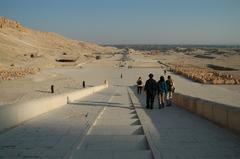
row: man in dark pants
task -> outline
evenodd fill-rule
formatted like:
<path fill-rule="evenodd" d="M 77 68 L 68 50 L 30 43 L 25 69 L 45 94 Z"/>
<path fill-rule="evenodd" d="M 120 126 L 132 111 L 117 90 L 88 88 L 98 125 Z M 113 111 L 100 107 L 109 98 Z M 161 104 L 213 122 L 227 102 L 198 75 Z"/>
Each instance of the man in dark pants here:
<path fill-rule="evenodd" d="M 153 74 L 151 73 L 149 74 L 149 78 L 146 82 L 145 85 L 144 90 L 146 94 L 146 108 L 148 109 L 150 109 L 148 108 L 153 109 L 154 100 L 157 90 L 157 83 L 153 78 Z"/>

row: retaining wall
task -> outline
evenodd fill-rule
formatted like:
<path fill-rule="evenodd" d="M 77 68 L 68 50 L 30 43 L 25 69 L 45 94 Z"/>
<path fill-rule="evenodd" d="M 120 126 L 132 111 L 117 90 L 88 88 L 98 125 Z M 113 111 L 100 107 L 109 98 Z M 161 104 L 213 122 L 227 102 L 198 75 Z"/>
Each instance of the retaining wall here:
<path fill-rule="evenodd" d="M 184 108 L 205 118 L 232 130 L 240 134 L 240 107 L 236 107 L 229 105 L 222 104 L 202 99 L 185 95 L 178 93 L 174 93 L 173 99 L 173 103 L 178 106 Z"/>
<path fill-rule="evenodd" d="M 18 125 L 19 124 L 23 122 L 39 115 L 47 112 L 62 106 L 66 105 L 68 102 L 79 99 L 92 94 L 101 90 L 108 87 L 108 86 L 107 82 L 106 84 L 92 87 L 85 88 L 77 91 L 56 95 L 50 97 L 46 97 L 25 102 L 13 104 L 11 105 L 6 105 L 0 106 L 0 131 L 2 131 Z"/>

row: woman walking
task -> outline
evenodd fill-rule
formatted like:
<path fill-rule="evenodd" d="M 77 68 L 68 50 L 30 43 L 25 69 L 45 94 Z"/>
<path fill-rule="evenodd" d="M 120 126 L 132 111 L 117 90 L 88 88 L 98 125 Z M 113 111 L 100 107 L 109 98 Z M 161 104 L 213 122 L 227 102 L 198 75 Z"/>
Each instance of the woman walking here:
<path fill-rule="evenodd" d="M 166 80 L 167 87 L 168 101 L 167 106 L 171 106 L 172 104 L 172 96 L 174 92 L 175 89 L 173 81 L 170 75 L 168 76 L 168 80 Z"/>
<path fill-rule="evenodd" d="M 143 82 L 141 78 L 142 77 L 139 77 L 136 83 L 137 83 L 137 93 L 140 94 L 141 94 L 141 93 L 143 86 Z"/>
<path fill-rule="evenodd" d="M 158 82 L 158 92 L 159 98 L 158 96 L 159 102 L 159 109 L 164 108 L 164 103 L 166 98 L 167 92 L 167 85 L 165 81 L 164 76 L 161 76 L 159 81 Z"/>

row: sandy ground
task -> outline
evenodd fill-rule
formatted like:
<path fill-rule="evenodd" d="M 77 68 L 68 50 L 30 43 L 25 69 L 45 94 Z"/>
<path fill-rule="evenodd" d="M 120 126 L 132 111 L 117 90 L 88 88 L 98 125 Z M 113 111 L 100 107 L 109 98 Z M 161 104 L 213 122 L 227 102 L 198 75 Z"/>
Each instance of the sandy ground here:
<path fill-rule="evenodd" d="M 40 68 L 42 71 L 34 75 L 28 75 L 22 79 L 7 81 L 0 81 L 0 105 L 4 105 L 28 100 L 41 97 L 54 95 L 50 93 L 50 87 L 53 83 L 55 87 L 55 94 L 81 89 L 83 80 L 85 80 L 88 86 L 100 84 L 105 80 L 109 80 L 110 84 L 117 85 L 120 83 L 120 74 L 122 73 L 124 77 L 124 81 L 125 85 L 132 85 L 136 83 L 136 80 L 140 75 L 145 81 L 149 72 L 153 72 L 157 80 L 168 64 L 172 63 L 177 64 L 192 65 L 206 68 L 208 64 L 212 64 L 221 66 L 230 67 L 239 70 L 227 72 L 235 76 L 240 76 L 240 56 L 239 51 L 232 51 L 219 54 L 220 53 L 214 53 L 210 55 L 214 57 L 213 59 L 203 58 L 199 58 L 193 57 L 200 53 L 195 51 L 189 53 L 169 51 L 165 53 L 161 51 L 155 54 L 150 55 L 146 52 L 142 52 L 131 50 L 132 53 L 127 57 L 117 53 L 125 51 L 110 47 L 105 47 L 94 44 L 69 39 L 54 33 L 41 32 L 29 29 L 14 21 L 4 18 L 0 18 L 1 29 L 0 30 L 0 68 L 19 67 L 33 67 Z M 220 101 L 240 105 L 238 102 L 240 92 L 239 85 L 230 86 L 228 85 L 222 86 L 202 85 L 188 80 L 179 76 L 174 75 L 177 91 L 182 93 Z M 75 62 L 59 62 L 59 59 L 67 60 L 71 59 Z M 100 60 L 96 60 L 97 56 L 100 56 Z M 124 59 L 128 61 L 121 61 Z"/>
<path fill-rule="evenodd" d="M 78 64 L 94 58 L 100 53 L 103 55 L 111 53 L 118 52 L 118 49 L 111 47 L 105 47 L 92 43 L 74 40 L 70 39 L 58 34 L 50 32 L 43 32 L 35 30 L 30 29 L 23 26 L 19 23 L 13 20 L 5 18 L 0 16 L 0 66 L 2 65 L 6 67 L 13 65 L 17 67 L 35 67 L 43 69 L 56 67 L 60 67 L 62 65 L 66 66 L 66 62 L 65 64 L 58 62 L 60 60 L 71 60 L 76 62 L 68 63 L 68 65 L 74 66 Z"/>
<path fill-rule="evenodd" d="M 98 76 L 103 76 L 97 72 L 95 74 L 95 68 L 99 69 L 99 65 L 105 73 L 104 68 L 112 68 L 113 65 L 117 69 L 121 56 L 117 55 L 118 56 L 105 56 L 105 58 L 101 60 L 90 60 L 80 63 L 75 67 L 68 67 L 56 69 L 47 69 L 40 72 L 35 75 L 30 75 L 23 79 L 14 80 L 8 81 L 0 81 L 0 89 L 2 93 L 0 95 L 0 105 L 12 104 L 13 103 L 20 102 L 33 99 L 33 98 L 37 98 L 67 92 L 73 91 L 77 89 L 81 89 L 83 80 L 85 80 L 87 87 L 98 84 L 102 84 L 105 78 L 102 78 L 102 80 L 98 80 Z M 50 93 L 50 89 L 51 85 L 54 85 L 55 90 L 54 94 Z M 92 82 L 88 82 L 92 79 L 97 79 Z M 92 70 L 89 73 L 88 69 Z M 90 77 L 86 76 L 89 75 Z"/>
<path fill-rule="evenodd" d="M 30 100 L 30 99 L 53 95 L 50 91 L 50 87 L 53 83 L 55 89 L 55 93 L 53 94 L 57 94 L 70 91 L 81 88 L 81 83 L 78 81 L 59 74 L 53 73 L 48 73 L 44 71 L 36 75 L 26 77 L 28 78 L 18 80 L 10 81 L 2 81 L 0 84 L 0 91 L 5 93 L 1 93 L 0 98 L 0 103 L 1 105 L 14 103 L 22 101 Z"/>
<path fill-rule="evenodd" d="M 120 83 L 126 86 L 135 85 L 137 78 L 140 76 L 146 81 L 150 72 L 154 73 L 154 77 L 158 80 L 161 74 L 162 76 L 164 66 L 158 63 L 160 57 L 151 56 L 147 56 L 140 54 L 129 55 L 130 62 L 121 62 L 122 55 L 118 54 L 117 55 L 79 64 L 83 68 L 59 68 L 49 69 L 42 71 L 36 75 L 32 75 L 20 80 L 6 81 L 2 81 L 0 84 L 0 90 L 5 93 L 0 93 L 0 104 L 3 105 L 19 102 L 41 97 L 52 95 L 50 92 L 50 86 L 54 83 L 56 94 L 71 91 L 82 88 L 82 80 L 86 81 L 87 86 L 102 84 L 104 80 L 108 80 L 110 85 L 119 85 Z M 206 99 L 236 106 L 240 106 L 239 97 L 240 99 L 240 86 L 238 85 L 231 86 L 213 85 L 203 85 L 173 74 L 168 73 L 172 75 L 176 86 L 176 91 L 185 94 Z M 122 73 L 123 75 L 123 79 L 119 78 Z"/>

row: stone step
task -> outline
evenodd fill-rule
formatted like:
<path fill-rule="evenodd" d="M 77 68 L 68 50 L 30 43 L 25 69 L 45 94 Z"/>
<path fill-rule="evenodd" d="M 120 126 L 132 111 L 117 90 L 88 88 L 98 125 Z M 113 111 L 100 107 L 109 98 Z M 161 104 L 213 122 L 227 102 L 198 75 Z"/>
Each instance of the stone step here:
<path fill-rule="evenodd" d="M 132 116 L 131 115 L 131 119 L 139 119 L 139 118 L 137 114 L 136 114 Z"/>
<path fill-rule="evenodd" d="M 145 136 L 143 135 L 87 135 L 85 139 L 83 144 L 81 145 L 80 150 L 107 150 L 112 151 L 110 150 L 119 151 L 124 151 L 143 150 L 149 150 L 149 147 Z"/>
<path fill-rule="evenodd" d="M 143 135 L 144 133 L 142 127 L 143 126 L 137 125 L 132 126 L 126 125 L 119 125 L 115 126 L 103 125 L 98 125 L 94 126 L 90 133 L 92 135 Z"/>
<path fill-rule="evenodd" d="M 97 121 L 97 125 L 141 125 L 140 121 L 137 119 L 100 119 Z"/>
<path fill-rule="evenodd" d="M 144 150 L 138 151 L 140 150 L 134 151 L 111 151 L 105 150 L 107 151 L 78 151 L 73 154 L 72 159 L 77 159 L 81 158 L 88 159 L 153 159 L 153 158 L 152 154 L 150 150 Z"/>
<path fill-rule="evenodd" d="M 136 110 L 132 110 L 131 112 L 130 110 L 130 114 L 137 114 Z"/>
<path fill-rule="evenodd" d="M 138 119 L 138 116 L 135 114 L 123 113 L 125 114 L 107 114 L 103 113 L 105 114 L 98 119 L 110 119 L 108 120 L 117 119 L 121 119 L 119 120 L 124 119 Z"/>
<path fill-rule="evenodd" d="M 126 109 L 121 109 L 117 108 L 119 109 L 113 108 L 106 108 L 104 112 L 104 113 L 109 114 L 107 113 L 114 114 L 122 114 L 126 113 L 127 114 L 131 112 L 132 112 L 132 110 L 128 108 Z"/>

